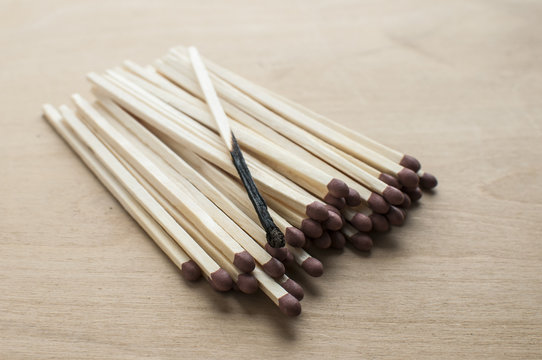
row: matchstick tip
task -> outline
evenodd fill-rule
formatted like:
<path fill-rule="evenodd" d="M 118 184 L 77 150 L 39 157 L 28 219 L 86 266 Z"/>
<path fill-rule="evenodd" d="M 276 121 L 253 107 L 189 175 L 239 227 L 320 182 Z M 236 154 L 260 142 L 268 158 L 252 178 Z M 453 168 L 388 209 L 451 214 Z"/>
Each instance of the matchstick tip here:
<path fill-rule="evenodd" d="M 305 210 L 308 217 L 315 220 L 316 221 L 323 221 L 327 220 L 328 216 L 328 212 L 324 204 L 318 201 L 315 201 L 308 205 L 307 205 Z"/>
<path fill-rule="evenodd" d="M 266 232 L 266 238 L 269 245 L 274 248 L 279 248 L 284 247 L 285 243 L 284 234 L 275 226 L 273 226 L 270 230 Z"/>
<path fill-rule="evenodd" d="M 347 196 L 349 192 L 349 188 L 347 184 L 343 181 L 339 179 L 335 178 L 334 178 L 328 183 L 327 188 L 328 190 L 331 195 L 338 198 L 343 198 Z"/>
<path fill-rule="evenodd" d="M 234 258 L 233 263 L 239 270 L 245 273 L 248 273 L 254 270 L 255 266 L 255 262 L 253 257 L 245 250 L 243 251 L 235 254 Z"/>
<path fill-rule="evenodd" d="M 264 247 L 267 252 L 272 256 L 280 261 L 282 261 L 286 259 L 288 252 L 287 248 L 286 247 L 276 248 L 271 247 L 267 242 Z"/>
<path fill-rule="evenodd" d="M 294 247 L 301 247 L 305 244 L 306 240 L 305 236 L 302 231 L 292 226 L 286 228 L 285 235 L 285 242 Z"/>
<path fill-rule="evenodd" d="M 420 188 L 418 186 L 417 188 L 411 189 L 404 189 L 404 191 L 410 198 L 412 202 L 416 202 L 419 200 L 420 200 L 423 195 L 423 194 Z"/>
<path fill-rule="evenodd" d="M 258 282 L 254 276 L 249 274 L 240 274 L 237 281 L 237 285 L 240 291 L 246 294 L 254 294 L 258 289 Z"/>
<path fill-rule="evenodd" d="M 345 199 L 345 201 L 346 205 L 351 206 L 357 206 L 361 204 L 362 200 L 361 196 L 360 196 L 359 192 L 352 188 L 349 188 L 349 192 Z"/>
<path fill-rule="evenodd" d="M 329 211 L 329 218 L 325 221 L 322 224 L 324 228 L 329 230 L 336 231 L 340 229 L 343 225 L 343 222 L 341 216 L 332 211 Z"/>
<path fill-rule="evenodd" d="M 386 173 L 381 173 L 378 178 L 380 180 L 388 185 L 389 185 L 398 189 L 400 189 L 403 187 L 402 186 L 398 180 L 394 177 Z"/>
<path fill-rule="evenodd" d="M 387 186 L 384 190 L 382 194 L 385 200 L 389 202 L 392 205 L 399 205 L 403 203 L 404 199 L 404 197 L 402 191 L 401 191 L 396 188 L 391 186 Z"/>
<path fill-rule="evenodd" d="M 371 250 L 373 246 L 373 242 L 370 236 L 366 234 L 362 233 L 357 233 L 352 236 L 349 239 L 353 246 L 357 249 L 364 252 L 369 251 Z"/>
<path fill-rule="evenodd" d="M 354 215 L 350 221 L 350 222 L 358 231 L 363 232 L 367 232 L 371 231 L 373 227 L 373 223 L 370 218 L 366 215 L 358 212 Z"/>
<path fill-rule="evenodd" d="M 285 268 L 283 263 L 275 258 L 271 258 L 269 261 L 262 265 L 263 270 L 270 276 L 274 278 L 277 278 L 285 274 Z"/>
<path fill-rule="evenodd" d="M 302 221 L 300 230 L 307 236 L 311 238 L 316 238 L 322 235 L 323 231 L 323 229 L 320 223 L 312 219 L 308 218 Z"/>
<path fill-rule="evenodd" d="M 369 197 L 367 201 L 368 206 L 375 212 L 378 213 L 383 214 L 387 213 L 389 209 L 389 205 L 383 197 L 375 193 L 372 193 Z"/>
<path fill-rule="evenodd" d="M 346 240 L 343 234 L 339 231 L 334 231 L 330 233 L 331 241 L 331 246 L 329 247 L 336 249 L 341 250 L 345 247 L 346 241 Z"/>
<path fill-rule="evenodd" d="M 391 225 L 398 226 L 400 226 L 404 224 L 405 218 L 401 210 L 398 208 L 394 206 L 390 206 L 390 208 L 387 214 L 386 213 L 386 217 Z"/>
<path fill-rule="evenodd" d="M 196 281 L 201 278 L 202 273 L 200 267 L 192 260 L 190 260 L 181 264 L 181 271 L 182 275 L 186 280 L 191 281 Z"/>
<path fill-rule="evenodd" d="M 285 282 L 281 283 L 281 286 L 292 295 L 299 301 L 301 301 L 304 297 L 304 291 L 303 289 L 298 283 L 291 279 L 287 279 Z"/>
<path fill-rule="evenodd" d="M 288 293 L 288 294 L 282 296 L 282 297 L 278 299 L 279 305 L 279 309 L 285 314 L 289 316 L 298 316 L 301 312 L 301 305 L 299 301 L 292 295 Z"/>
<path fill-rule="evenodd" d="M 346 202 L 344 198 L 337 198 L 328 193 L 323 199 L 324 202 L 329 205 L 333 206 L 338 209 L 340 210 L 344 208 L 346 206 Z"/>
<path fill-rule="evenodd" d="M 403 193 L 404 199 L 403 204 L 402 202 L 401 206 L 403 209 L 407 209 L 410 208 L 412 202 L 411 201 L 410 196 L 405 193 Z"/>
<path fill-rule="evenodd" d="M 399 163 L 402 167 L 408 168 L 415 172 L 417 172 L 421 167 L 421 165 L 419 161 L 414 157 L 410 155 L 405 154 Z"/>
<path fill-rule="evenodd" d="M 223 292 L 230 291 L 233 285 L 233 281 L 229 274 L 223 269 L 221 268 L 216 271 L 210 274 L 211 284 L 215 290 Z"/>
<path fill-rule="evenodd" d="M 295 261 L 293 254 L 289 251 L 288 250 L 286 259 L 283 261 L 282 262 L 285 266 L 289 266 L 294 265 Z"/>
<path fill-rule="evenodd" d="M 422 176 L 421 176 L 419 180 L 420 182 L 420 187 L 426 190 L 429 190 L 434 188 L 438 185 L 438 181 L 436 177 L 430 173 L 424 172 Z"/>
<path fill-rule="evenodd" d="M 413 171 L 407 168 L 402 168 L 404 169 L 400 170 L 397 176 L 401 184 L 407 188 L 413 188 L 417 187 L 419 182 L 419 178 L 417 174 Z"/>
<path fill-rule="evenodd" d="M 317 238 L 311 239 L 313 244 L 318 248 L 322 249 L 326 249 L 330 247 L 331 245 L 331 238 L 328 232 L 326 231 L 325 230 L 321 236 Z"/>
<path fill-rule="evenodd" d="M 380 214 L 373 213 L 368 217 L 371 219 L 372 223 L 372 227 L 375 232 L 385 232 L 389 230 L 390 226 L 388 221 L 386 217 Z"/>
<path fill-rule="evenodd" d="M 324 271 L 322 263 L 317 259 L 313 257 L 309 257 L 309 258 L 302 262 L 301 267 L 303 268 L 306 273 L 313 277 L 318 277 L 322 276 Z"/>

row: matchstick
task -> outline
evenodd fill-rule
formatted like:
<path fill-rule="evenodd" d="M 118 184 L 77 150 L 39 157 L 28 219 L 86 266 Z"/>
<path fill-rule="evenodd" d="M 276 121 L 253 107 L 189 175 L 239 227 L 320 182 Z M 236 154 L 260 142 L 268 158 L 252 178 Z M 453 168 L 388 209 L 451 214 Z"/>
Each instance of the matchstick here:
<path fill-rule="evenodd" d="M 287 275 L 283 275 L 281 278 L 277 279 L 277 282 L 287 291 L 292 295 L 299 301 L 301 301 L 304 297 L 304 291 L 302 287 L 296 282 L 288 277 Z"/>
<path fill-rule="evenodd" d="M 352 245 L 357 249 L 361 251 L 370 251 L 373 246 L 372 240 L 369 235 L 359 232 L 352 226 L 346 223 L 341 230 L 341 231 Z"/>
<path fill-rule="evenodd" d="M 140 225 L 149 236 L 181 271 L 184 278 L 190 281 L 195 281 L 201 278 L 201 269 L 163 229 L 119 182 L 98 160 L 94 154 L 75 136 L 64 122 L 61 114 L 52 105 L 46 104 L 43 107 L 45 117 L 51 125 L 96 176 L 136 222 Z"/>
<path fill-rule="evenodd" d="M 363 232 L 368 232 L 372 230 L 373 226 L 370 216 L 371 215 L 370 211 L 356 211 L 351 208 L 344 208 L 341 212 L 347 221 L 355 227 L 358 231 Z"/>

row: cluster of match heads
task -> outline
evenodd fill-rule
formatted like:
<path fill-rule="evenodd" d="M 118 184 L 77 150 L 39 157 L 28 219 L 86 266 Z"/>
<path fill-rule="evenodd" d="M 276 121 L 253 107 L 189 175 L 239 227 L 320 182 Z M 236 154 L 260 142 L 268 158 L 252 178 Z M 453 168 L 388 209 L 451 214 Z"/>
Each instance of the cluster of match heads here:
<path fill-rule="evenodd" d="M 76 153 L 163 251 L 180 269 L 186 280 L 195 281 L 203 277 L 218 291 L 237 290 L 251 295 L 260 289 L 287 315 L 295 316 L 301 313 L 302 287 L 286 275 L 286 267 L 298 266 L 312 277 L 323 275 L 323 264 L 309 253 L 311 247 L 323 249 L 343 249 L 348 242 L 357 250 L 369 252 L 374 244 L 369 233 L 389 231 L 391 225 L 402 226 L 411 203 L 421 198 L 423 189 L 430 190 L 437 185 L 437 178 L 422 170 L 418 160 L 353 131 L 245 79 L 205 59 L 204 63 L 232 132 L 243 151 L 245 161 L 274 225 L 284 237 L 285 245 L 268 244 L 268 233 L 241 181 L 216 120 L 187 48 L 177 47 L 150 66 L 142 67 L 130 61 L 101 75 L 88 74 L 95 100 L 90 102 L 79 95 L 73 95 L 75 110 L 63 105 L 58 108 L 44 105 L 44 116 Z"/>

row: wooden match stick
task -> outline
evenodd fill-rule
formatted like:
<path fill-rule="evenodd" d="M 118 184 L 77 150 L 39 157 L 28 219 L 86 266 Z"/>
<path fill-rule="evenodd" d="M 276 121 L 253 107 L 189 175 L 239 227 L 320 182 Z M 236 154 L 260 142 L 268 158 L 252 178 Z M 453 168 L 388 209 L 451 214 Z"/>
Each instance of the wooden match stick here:
<path fill-rule="evenodd" d="M 191 281 L 197 281 L 201 276 L 201 269 L 145 210 L 123 187 L 98 160 L 86 146 L 75 136 L 64 122 L 60 113 L 50 103 L 43 106 L 45 117 L 51 125 L 82 160 L 130 215 L 145 231 L 149 236 L 181 271 L 184 278 Z"/>
<path fill-rule="evenodd" d="M 345 236 L 352 244 L 355 248 L 361 251 L 370 251 L 373 246 L 373 242 L 369 235 L 359 232 L 352 226 L 346 223 L 341 230 L 341 231 Z"/>

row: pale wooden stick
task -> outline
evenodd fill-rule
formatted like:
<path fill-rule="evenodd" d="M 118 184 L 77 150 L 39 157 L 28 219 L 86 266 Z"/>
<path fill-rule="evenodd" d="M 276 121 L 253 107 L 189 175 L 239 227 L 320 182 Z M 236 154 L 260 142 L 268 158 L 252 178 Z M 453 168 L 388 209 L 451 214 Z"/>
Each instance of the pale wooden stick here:
<path fill-rule="evenodd" d="M 57 132 L 68 144 L 130 215 L 138 223 L 160 248 L 181 271 L 184 277 L 192 281 L 197 280 L 201 275 L 201 270 L 198 266 L 145 210 L 123 186 L 119 182 L 98 160 L 94 154 L 75 136 L 64 122 L 61 115 L 52 105 L 46 104 L 43 108 L 45 117 Z"/>

